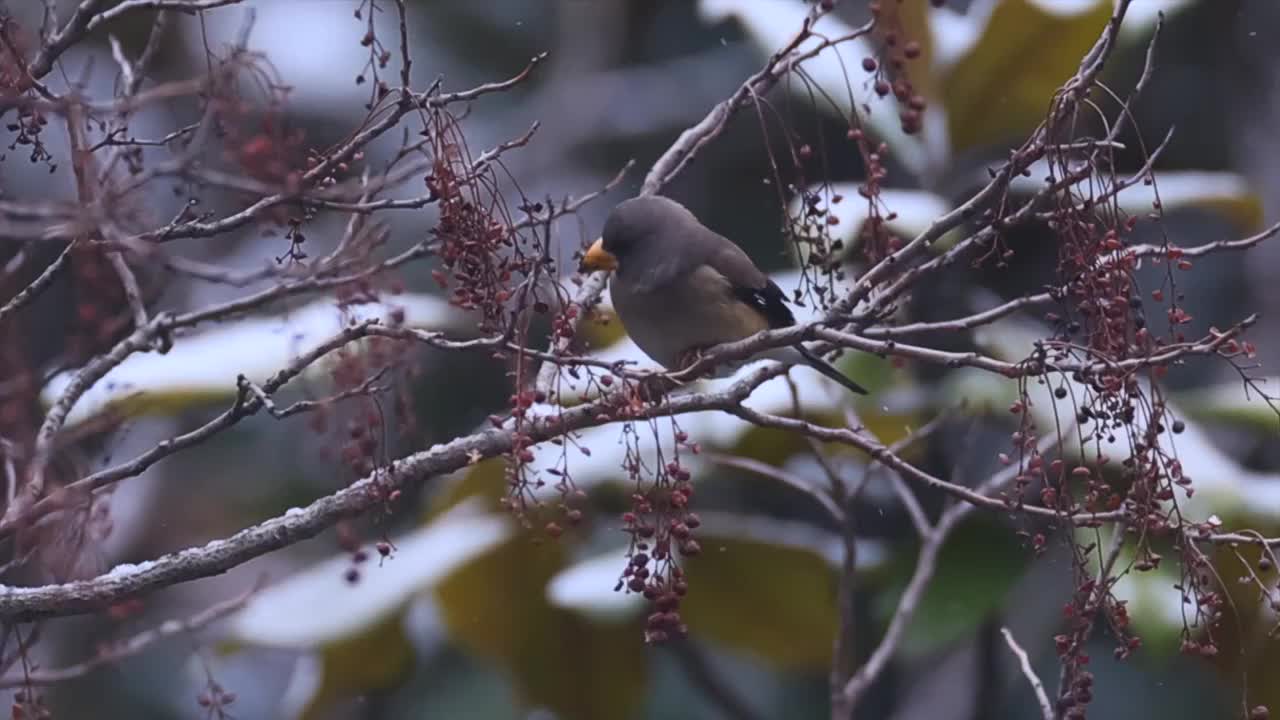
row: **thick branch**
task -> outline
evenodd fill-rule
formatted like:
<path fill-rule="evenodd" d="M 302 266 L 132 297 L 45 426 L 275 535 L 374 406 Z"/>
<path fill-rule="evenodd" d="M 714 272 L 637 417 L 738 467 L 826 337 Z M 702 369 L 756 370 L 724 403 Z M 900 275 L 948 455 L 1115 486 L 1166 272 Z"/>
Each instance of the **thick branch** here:
<path fill-rule="evenodd" d="M 401 459 L 344 489 L 226 538 L 134 566 L 120 566 L 107 573 L 89 580 L 30 588 L 0 586 L 0 620 L 15 622 L 93 612 L 132 596 L 227 571 L 252 559 L 312 537 L 340 521 L 386 505 L 393 490 L 467 467 L 484 459 L 509 454 L 516 432 L 511 426 L 478 432 Z M 642 419 L 736 406 L 757 386 L 782 372 L 778 367 L 763 367 L 720 392 L 682 395 L 621 419 Z M 603 400 L 544 416 L 526 417 L 519 431 L 535 444 L 592 426 L 608 424 L 615 405 Z"/>

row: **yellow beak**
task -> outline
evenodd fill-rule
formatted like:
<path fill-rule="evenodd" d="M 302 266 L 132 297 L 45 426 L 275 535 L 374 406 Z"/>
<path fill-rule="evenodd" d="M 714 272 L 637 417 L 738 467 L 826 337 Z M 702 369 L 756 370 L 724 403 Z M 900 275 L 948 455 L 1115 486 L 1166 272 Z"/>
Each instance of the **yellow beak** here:
<path fill-rule="evenodd" d="M 580 271 L 598 271 L 602 270 L 611 271 L 617 269 L 618 261 L 614 255 L 603 248 L 603 242 L 602 238 L 592 243 L 584 255 L 580 264 Z"/>

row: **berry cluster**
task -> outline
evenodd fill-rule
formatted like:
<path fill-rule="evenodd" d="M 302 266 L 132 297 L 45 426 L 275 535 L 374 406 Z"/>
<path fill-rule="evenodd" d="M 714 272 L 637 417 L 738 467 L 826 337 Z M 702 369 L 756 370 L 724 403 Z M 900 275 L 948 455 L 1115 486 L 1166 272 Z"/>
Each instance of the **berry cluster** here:
<path fill-rule="evenodd" d="M 695 557 L 702 552 L 695 535 L 701 524 L 700 517 L 689 509 L 694 492 L 690 472 L 680 463 L 678 448 L 683 447 L 695 453 L 699 450 L 678 427 L 673 429 L 677 446 L 676 456 L 664 464 L 660 455 L 651 481 L 644 481 L 645 468 L 634 426 L 630 424 L 624 469 L 637 485 L 631 497 L 631 509 L 622 515 L 623 531 L 630 536 L 629 563 L 624 569 L 617 589 L 640 593 L 650 602 L 653 609 L 647 620 L 645 636 L 648 643 L 661 643 L 670 638 L 682 638 L 688 633 L 679 613 L 679 606 L 689 587 L 685 573 L 679 563 L 681 559 Z"/>
<path fill-rule="evenodd" d="M 882 64 L 869 56 L 862 61 L 862 68 L 869 73 L 875 73 L 879 70 L 874 86 L 876 94 L 882 98 L 892 93 L 900 105 L 899 118 L 903 132 L 909 135 L 919 133 L 923 125 L 923 117 L 928 102 L 916 89 L 912 79 L 913 62 L 922 58 L 923 48 L 919 40 L 905 36 L 909 29 L 903 18 L 903 0 L 873 0 L 868 7 L 875 22 L 874 33 L 881 45 Z M 886 74 L 884 65 L 889 66 Z"/>

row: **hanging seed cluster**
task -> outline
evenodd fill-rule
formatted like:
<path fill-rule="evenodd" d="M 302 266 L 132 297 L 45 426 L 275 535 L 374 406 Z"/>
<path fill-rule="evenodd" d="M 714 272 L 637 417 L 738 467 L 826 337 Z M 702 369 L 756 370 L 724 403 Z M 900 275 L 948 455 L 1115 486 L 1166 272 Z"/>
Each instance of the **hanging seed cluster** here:
<path fill-rule="evenodd" d="M 31 49 L 31 39 L 25 30 L 0 7 L 0 99 L 13 99 L 34 93 L 34 87 L 27 69 Z M 58 170 L 51 157 L 42 140 L 42 133 L 48 124 L 48 120 L 42 112 L 37 109 L 20 105 L 12 109 L 16 117 L 5 125 L 6 129 L 13 136 L 6 149 L 11 152 L 21 149 L 28 154 L 28 160 L 33 163 L 47 162 L 51 173 Z"/>
<path fill-rule="evenodd" d="M 622 531 L 630 536 L 628 564 L 624 568 L 616 590 L 642 594 L 650 603 L 651 611 L 646 620 L 645 637 L 647 642 L 655 644 L 687 636 L 688 629 L 678 612 L 681 602 L 690 589 L 680 562 L 686 558 L 694 558 L 702 552 L 695 535 L 702 521 L 689 507 L 694 494 L 690 472 L 680 463 L 680 447 L 695 453 L 700 449 L 672 422 L 676 448 L 674 456 L 665 463 L 661 452 L 655 452 L 654 468 L 647 467 L 635 424 L 629 424 L 626 431 L 627 447 L 624 468 L 636 486 L 631 496 L 631 509 L 622 515 Z M 650 425 L 653 432 L 660 432 L 655 425 Z"/>
<path fill-rule="evenodd" d="M 868 7 L 873 19 L 873 37 L 877 45 L 877 53 L 861 58 L 860 66 L 870 79 L 872 89 L 877 97 L 885 99 L 892 95 L 899 108 L 899 121 L 905 134 L 916 134 L 921 131 L 928 102 L 911 81 L 913 72 L 928 72 L 928 68 L 918 67 L 924 58 L 922 39 L 910 37 L 910 29 L 903 19 L 903 0 L 873 0 Z M 841 219 L 831 210 L 847 198 L 822 189 L 808 190 L 803 162 L 812 155 L 812 147 L 806 143 L 796 152 L 798 177 L 792 189 L 801 195 L 802 201 L 798 216 L 788 217 L 786 231 L 793 242 L 804 246 L 806 259 L 801 268 L 803 280 L 793 299 L 800 304 L 809 296 L 824 308 L 835 300 L 834 284 L 843 279 L 844 240 L 831 235 Z M 850 115 L 846 138 L 861 156 L 866 178 L 856 189 L 862 201 L 866 203 L 865 219 L 858 231 L 855 244 L 868 263 L 874 264 L 902 247 L 903 240 L 891 232 L 888 225 L 898 218 L 880 199 L 883 185 L 889 175 L 886 163 L 889 148 L 883 143 L 873 144 L 864 129 L 857 107 Z"/>
<path fill-rule="evenodd" d="M 880 71 L 874 86 L 876 94 L 882 98 L 892 94 L 899 104 L 899 119 L 902 131 L 910 136 L 922 131 L 924 114 L 927 108 L 927 100 L 917 90 L 911 78 L 925 51 L 920 38 L 910 37 L 909 30 L 903 18 L 903 0 L 874 0 L 867 6 L 875 22 L 874 33 L 880 44 L 882 62 L 878 63 L 875 58 L 864 58 L 862 68 L 868 72 Z M 920 72 L 928 73 L 929 68 L 918 68 Z"/>
<path fill-rule="evenodd" d="M 535 272 L 541 259 L 541 253 L 530 253 L 524 239 L 499 218 L 499 199 L 496 194 L 485 192 L 475 178 L 456 121 L 440 110 L 435 115 L 433 133 L 433 168 L 425 182 L 439 209 L 439 221 L 432 233 L 438 241 L 441 267 L 432 273 L 439 286 L 448 290 L 450 302 L 461 309 L 478 312 L 480 332 L 499 333 L 509 329 L 508 304 L 513 299 L 515 285 Z"/>

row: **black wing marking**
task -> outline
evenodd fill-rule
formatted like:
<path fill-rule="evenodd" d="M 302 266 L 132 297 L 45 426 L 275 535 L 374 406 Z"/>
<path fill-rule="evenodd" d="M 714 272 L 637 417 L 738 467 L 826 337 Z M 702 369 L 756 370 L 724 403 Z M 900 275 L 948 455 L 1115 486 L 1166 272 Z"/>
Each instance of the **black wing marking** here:
<path fill-rule="evenodd" d="M 794 316 L 786 304 L 784 291 L 772 280 L 767 280 L 767 284 L 762 288 L 752 288 L 733 285 L 732 290 L 734 297 L 740 301 L 749 305 L 765 317 L 771 330 L 790 326 L 795 324 Z"/>
<path fill-rule="evenodd" d="M 749 305 L 767 319 L 770 329 L 778 329 L 795 325 L 794 316 L 787 306 L 784 292 L 771 280 L 766 279 L 766 285 L 762 288 L 751 288 L 738 285 L 730 285 L 735 298 Z M 852 380 L 800 343 L 793 346 L 811 367 L 857 394 L 867 394 L 867 390 Z"/>

